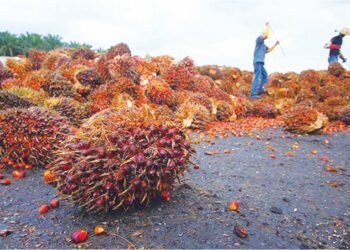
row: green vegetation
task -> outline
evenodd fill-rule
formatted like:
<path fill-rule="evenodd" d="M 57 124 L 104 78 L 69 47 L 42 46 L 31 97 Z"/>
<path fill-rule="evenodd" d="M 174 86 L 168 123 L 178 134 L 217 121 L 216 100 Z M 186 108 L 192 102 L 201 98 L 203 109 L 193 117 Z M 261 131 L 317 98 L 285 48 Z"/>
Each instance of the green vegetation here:
<path fill-rule="evenodd" d="M 85 48 L 91 48 L 92 46 L 88 44 L 84 43 L 80 43 L 75 41 L 70 41 L 69 43 L 62 41 L 61 37 L 57 35 L 47 34 L 49 35 L 44 36 L 34 33 L 27 33 L 18 35 L 12 34 L 7 31 L 3 31 L 5 32 L 0 32 L 0 56 L 13 56 L 21 54 L 24 55 L 28 55 L 28 51 L 32 48 L 40 50 L 47 51 L 60 47 Z"/>

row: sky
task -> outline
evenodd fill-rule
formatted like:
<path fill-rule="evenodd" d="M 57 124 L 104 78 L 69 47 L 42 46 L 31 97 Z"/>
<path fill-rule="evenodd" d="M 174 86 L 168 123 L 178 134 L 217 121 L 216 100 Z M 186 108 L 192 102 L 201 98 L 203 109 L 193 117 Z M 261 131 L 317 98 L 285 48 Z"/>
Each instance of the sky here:
<path fill-rule="evenodd" d="M 327 68 L 328 51 L 322 47 L 336 34 L 335 30 L 350 26 L 350 0 L 175 0 L 23 0 L 0 0 L 1 11 L 0 18 L 0 31 L 7 31 L 17 34 L 28 32 L 43 34 L 57 34 L 65 41 L 75 41 L 89 43 L 95 48 L 101 47 L 106 49 L 115 44 L 123 42 L 129 45 L 133 55 L 145 56 L 170 55 L 178 61 L 187 56 L 193 59 L 196 65 L 214 64 L 238 67 L 245 70 L 252 70 L 252 64 L 255 39 L 263 32 L 265 23 L 269 21 L 273 32 L 266 41 L 267 46 L 271 46 L 278 38 L 281 47 L 266 55 L 265 66 L 269 73 L 275 72 L 300 71 L 308 69 L 323 69 Z M 342 51 L 344 55 L 350 59 L 350 37 L 345 37 L 343 42 Z"/>

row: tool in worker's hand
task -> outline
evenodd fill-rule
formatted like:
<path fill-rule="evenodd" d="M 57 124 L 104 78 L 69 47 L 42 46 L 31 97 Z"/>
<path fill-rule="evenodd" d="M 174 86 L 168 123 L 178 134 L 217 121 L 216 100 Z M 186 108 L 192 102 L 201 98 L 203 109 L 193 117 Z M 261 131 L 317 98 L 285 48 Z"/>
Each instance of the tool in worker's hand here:
<path fill-rule="evenodd" d="M 269 26 L 271 31 L 274 37 L 277 41 L 280 41 L 278 38 L 277 37 L 274 31 L 271 26 L 270 24 Z M 283 48 L 282 47 L 280 42 L 279 43 L 279 48 L 280 48 L 283 55 L 286 56 L 286 55 Z"/>

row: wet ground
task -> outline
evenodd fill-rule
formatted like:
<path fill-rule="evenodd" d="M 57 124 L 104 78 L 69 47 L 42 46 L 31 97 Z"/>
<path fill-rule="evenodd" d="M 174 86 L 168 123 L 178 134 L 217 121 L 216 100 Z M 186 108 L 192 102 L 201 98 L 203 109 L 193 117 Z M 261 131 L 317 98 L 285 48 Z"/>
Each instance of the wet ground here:
<path fill-rule="evenodd" d="M 37 209 L 42 203 L 49 202 L 54 196 L 55 190 L 44 182 L 41 169 L 33 169 L 27 172 L 27 177 L 19 180 L 15 179 L 10 186 L 0 186 L 0 230 L 9 230 L 13 232 L 7 236 L 0 236 L 0 248 L 125 248 L 129 246 L 152 248 L 350 248 L 350 132 L 343 132 L 330 135 L 289 136 L 280 129 L 263 132 L 257 139 L 255 136 L 218 138 L 195 145 L 200 169 L 196 170 L 192 169 L 185 176 L 181 184 L 177 185 L 170 202 L 156 202 L 145 208 L 136 208 L 132 211 L 93 215 L 83 215 L 74 207 L 63 201 L 60 207 L 40 216 Z M 70 234 L 79 227 L 89 230 L 88 241 L 79 245 L 70 242 Z M 237 223 L 248 230 L 248 237 L 240 238 L 234 231 L 234 227 Z M 105 235 L 93 236 L 94 225 L 103 224 L 108 231 Z M 240 205 L 239 212 L 229 211 L 227 203 L 236 199 Z M 326 172 L 327 164 L 336 167 L 337 172 Z M 206 155 L 207 151 L 218 151 L 220 154 Z M 2 172 L 10 177 L 10 169 Z M 328 156 L 329 162 L 321 161 L 327 158 L 320 156 Z M 224 153 L 225 149 L 230 149 L 231 153 Z M 312 154 L 311 150 L 317 150 L 317 154 Z M 329 140 L 328 144 L 324 144 L 324 139 Z"/>

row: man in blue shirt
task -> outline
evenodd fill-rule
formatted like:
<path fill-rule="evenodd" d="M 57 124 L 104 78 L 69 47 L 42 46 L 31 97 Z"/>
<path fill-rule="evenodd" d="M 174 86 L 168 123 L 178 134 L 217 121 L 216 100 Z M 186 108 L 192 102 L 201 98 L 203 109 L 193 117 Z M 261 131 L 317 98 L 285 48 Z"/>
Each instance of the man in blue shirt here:
<path fill-rule="evenodd" d="M 338 32 L 340 34 L 332 38 L 328 47 L 330 50 L 328 61 L 330 65 L 334 61 L 338 62 L 338 57 L 342 59 L 343 63 L 347 62 L 346 61 L 346 59 L 342 54 L 340 50 L 343 41 L 343 37 L 347 35 L 350 35 L 350 32 L 348 28 L 344 28 Z"/>
<path fill-rule="evenodd" d="M 267 53 L 271 52 L 279 43 L 278 41 L 270 48 L 267 47 L 264 42 L 267 38 L 270 32 L 269 23 L 266 23 L 266 26 L 264 34 L 260 36 L 256 39 L 256 44 L 254 52 L 254 62 L 253 60 L 254 68 L 254 74 L 251 87 L 250 96 L 252 98 L 260 98 L 262 93 L 266 93 L 266 91 L 263 87 L 267 81 L 268 74 L 267 73 L 264 67 L 265 55 Z"/>

